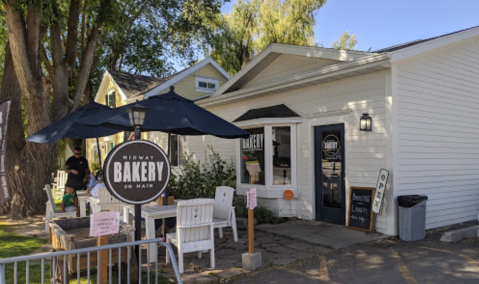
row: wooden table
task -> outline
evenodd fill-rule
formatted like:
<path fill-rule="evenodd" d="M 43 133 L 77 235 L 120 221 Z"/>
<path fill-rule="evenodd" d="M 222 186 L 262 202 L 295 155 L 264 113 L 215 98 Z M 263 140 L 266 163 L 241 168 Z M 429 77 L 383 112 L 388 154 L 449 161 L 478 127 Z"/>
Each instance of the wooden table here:
<path fill-rule="evenodd" d="M 87 199 L 89 196 L 87 192 L 88 191 L 79 191 L 78 190 L 77 195 L 80 211 L 80 217 L 86 217 L 86 207 Z"/>
<path fill-rule="evenodd" d="M 155 203 L 151 204 L 142 205 L 141 210 L 141 217 L 145 219 L 146 239 L 155 239 L 155 219 L 163 219 L 162 227 L 164 228 L 165 224 L 165 219 L 168 218 L 177 216 L 177 204 L 169 205 L 159 205 Z M 125 223 L 132 224 L 132 221 L 130 217 L 130 212 L 134 217 L 134 205 L 128 204 L 123 204 L 123 218 Z M 149 258 L 150 262 L 154 262 L 157 257 L 157 246 L 154 243 L 150 244 L 148 249 L 150 253 Z"/>

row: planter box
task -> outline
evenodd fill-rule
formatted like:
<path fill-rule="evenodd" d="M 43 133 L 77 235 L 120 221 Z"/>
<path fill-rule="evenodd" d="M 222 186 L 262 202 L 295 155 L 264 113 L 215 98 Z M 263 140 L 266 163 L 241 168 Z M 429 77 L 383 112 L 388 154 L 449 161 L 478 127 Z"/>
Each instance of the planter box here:
<path fill-rule="evenodd" d="M 89 237 L 90 223 L 90 217 L 84 217 L 82 218 L 75 218 L 48 220 L 50 235 L 50 241 L 54 249 L 58 249 L 71 250 L 92 247 L 97 247 L 97 237 Z M 112 244 L 126 242 L 130 242 L 134 240 L 134 233 L 135 229 L 131 226 L 121 221 L 120 224 L 120 232 L 117 234 L 109 236 L 109 244 Z M 77 255 L 67 255 L 67 263 L 68 271 L 70 275 L 77 272 Z M 88 258 L 87 253 L 80 254 L 80 269 L 88 269 Z M 97 266 L 98 262 L 96 252 L 90 254 L 90 269 Z M 118 249 L 112 249 L 112 264 L 118 264 Z M 121 253 L 121 262 L 126 263 L 127 261 L 127 248 L 122 248 Z M 131 255 L 134 255 L 133 247 L 130 251 Z"/>

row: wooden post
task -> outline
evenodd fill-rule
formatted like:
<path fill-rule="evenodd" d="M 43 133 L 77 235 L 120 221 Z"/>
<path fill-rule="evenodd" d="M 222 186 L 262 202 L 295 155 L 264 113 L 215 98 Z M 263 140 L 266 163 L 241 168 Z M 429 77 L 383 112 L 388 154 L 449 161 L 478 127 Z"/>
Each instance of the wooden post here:
<path fill-rule="evenodd" d="M 100 251 L 100 265 L 97 269 L 97 277 L 100 277 L 100 284 L 107 284 L 108 266 L 108 250 L 104 250 Z M 106 236 L 101 236 L 97 237 L 97 245 L 100 246 L 107 245 L 108 243 L 108 239 L 109 239 L 108 235 L 104 235 Z"/>
<path fill-rule="evenodd" d="M 253 210 L 248 208 L 248 222 L 249 248 L 249 254 L 253 254 L 254 252 L 254 212 Z"/>

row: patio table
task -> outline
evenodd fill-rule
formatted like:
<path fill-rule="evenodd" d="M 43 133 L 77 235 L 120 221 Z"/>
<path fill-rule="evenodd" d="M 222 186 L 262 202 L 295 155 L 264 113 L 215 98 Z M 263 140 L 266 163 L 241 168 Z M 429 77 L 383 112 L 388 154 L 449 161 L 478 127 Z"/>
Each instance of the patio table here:
<path fill-rule="evenodd" d="M 141 217 L 145 219 L 145 223 L 146 239 L 155 239 L 155 219 L 163 219 L 162 229 L 165 225 L 165 218 L 176 217 L 177 215 L 177 204 L 169 205 L 159 205 L 155 203 L 151 204 L 142 205 L 141 210 Z M 123 218 L 125 223 L 132 224 L 132 221 L 130 217 L 130 212 L 134 217 L 134 205 L 128 204 L 123 204 Z M 149 261 L 154 262 L 157 257 L 157 246 L 153 243 L 149 245 Z"/>

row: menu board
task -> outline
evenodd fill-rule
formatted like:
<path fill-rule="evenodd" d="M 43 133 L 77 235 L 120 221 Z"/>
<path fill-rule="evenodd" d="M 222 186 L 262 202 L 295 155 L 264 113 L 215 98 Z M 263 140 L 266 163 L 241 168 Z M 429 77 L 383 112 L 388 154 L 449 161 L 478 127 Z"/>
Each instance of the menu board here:
<path fill-rule="evenodd" d="M 348 217 L 349 223 L 349 227 L 353 229 L 363 231 L 370 232 L 372 229 L 373 214 L 372 210 L 372 204 L 375 188 L 359 187 L 351 187 L 350 194 L 350 205 Z"/>

